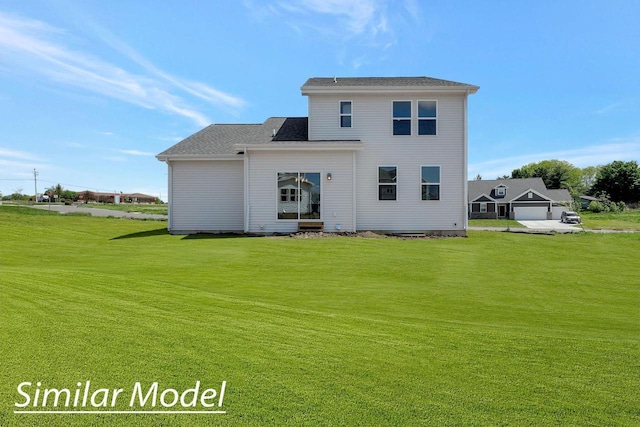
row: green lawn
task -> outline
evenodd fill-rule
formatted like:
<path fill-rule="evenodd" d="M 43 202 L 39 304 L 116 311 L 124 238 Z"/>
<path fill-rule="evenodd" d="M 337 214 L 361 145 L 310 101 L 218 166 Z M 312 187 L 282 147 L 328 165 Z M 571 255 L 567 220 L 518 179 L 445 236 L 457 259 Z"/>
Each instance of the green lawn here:
<path fill-rule="evenodd" d="M 513 228 L 523 228 L 525 227 L 516 220 L 504 219 L 470 219 L 468 222 L 470 227 L 490 227 Z"/>
<path fill-rule="evenodd" d="M 581 211 L 579 214 L 582 219 L 584 227 L 588 229 L 601 229 L 624 230 L 635 230 L 640 231 L 640 210 L 628 210 L 628 211 L 616 213 L 594 213 L 587 211 Z"/>
<path fill-rule="evenodd" d="M 0 206 L 0 425 L 310 425 L 640 425 L 639 368 L 640 239 L 637 234 L 600 235 L 589 233 L 551 236 L 471 231 L 468 238 L 396 240 L 334 237 L 317 239 L 170 236 L 159 222 L 56 215 L 32 209 Z M 73 388 L 89 379 L 96 388 L 129 388 L 137 381 L 181 390 L 193 387 L 196 381 L 214 389 L 227 380 L 223 415 L 14 415 L 14 403 L 24 400 L 15 389 L 21 381 L 42 382 L 42 388 Z M 128 401 L 121 401 L 115 409 L 128 410 Z"/>
<path fill-rule="evenodd" d="M 79 206 L 86 208 L 94 208 L 114 210 L 126 212 L 136 212 L 148 214 L 161 214 L 168 215 L 168 204 L 135 204 L 125 203 L 116 205 L 114 204 L 88 203 L 86 204 L 82 204 Z"/>
<path fill-rule="evenodd" d="M 80 203 L 78 206 L 85 208 L 94 208 L 128 212 L 136 212 L 148 214 L 159 214 L 168 215 L 168 204 L 144 204 L 124 203 L 116 205 L 115 204 L 99 203 Z M 5 201 L 1 202 L 6 206 L 19 206 L 32 205 L 36 203 L 26 201 Z M 37 203 L 37 205 L 45 206 L 50 205 L 47 203 Z"/>

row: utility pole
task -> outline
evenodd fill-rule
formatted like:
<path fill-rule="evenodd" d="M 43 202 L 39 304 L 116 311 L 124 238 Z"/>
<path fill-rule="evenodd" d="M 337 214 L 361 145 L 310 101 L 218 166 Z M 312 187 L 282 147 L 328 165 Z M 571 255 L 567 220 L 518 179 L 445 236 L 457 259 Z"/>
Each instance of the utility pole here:
<path fill-rule="evenodd" d="M 35 202 L 39 201 L 38 200 L 37 194 L 37 179 L 38 173 L 36 170 L 36 168 L 33 169 L 34 180 L 35 198 Z"/>

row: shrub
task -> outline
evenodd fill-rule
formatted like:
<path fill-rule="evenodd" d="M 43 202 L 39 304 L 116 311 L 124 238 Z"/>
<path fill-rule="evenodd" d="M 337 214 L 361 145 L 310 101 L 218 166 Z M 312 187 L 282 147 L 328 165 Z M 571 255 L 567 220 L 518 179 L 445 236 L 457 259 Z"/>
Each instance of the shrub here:
<path fill-rule="evenodd" d="M 601 202 L 597 201 L 591 201 L 591 204 L 590 202 L 588 210 L 595 213 L 599 213 L 605 211 L 605 207 Z"/>

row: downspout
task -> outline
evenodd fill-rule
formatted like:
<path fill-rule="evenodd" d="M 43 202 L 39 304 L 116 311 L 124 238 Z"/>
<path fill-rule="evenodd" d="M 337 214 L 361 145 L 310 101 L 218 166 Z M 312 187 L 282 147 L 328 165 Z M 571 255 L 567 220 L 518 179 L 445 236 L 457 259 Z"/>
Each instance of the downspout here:
<path fill-rule="evenodd" d="M 468 201 L 468 122 L 467 124 L 468 116 L 467 109 L 469 90 L 467 89 L 463 104 L 463 125 L 464 129 L 463 136 L 464 140 L 463 147 L 463 156 L 464 160 L 463 169 L 463 176 L 464 180 L 463 183 L 464 187 L 463 196 L 463 205 L 468 207 L 465 211 L 464 220 L 464 230 L 467 231 L 468 229 L 469 206 Z"/>
<path fill-rule="evenodd" d="M 166 162 L 168 167 L 168 202 L 168 231 L 171 232 L 172 230 L 172 224 L 173 222 L 172 217 L 173 195 L 173 186 L 172 188 L 173 180 L 173 170 L 171 162 L 167 158 Z"/>
<path fill-rule="evenodd" d="M 244 170 L 245 188 L 244 195 L 245 217 L 244 232 L 247 233 L 249 232 L 250 216 L 250 189 L 249 178 L 250 164 L 250 160 L 247 148 L 245 145 L 244 150 Z"/>
<path fill-rule="evenodd" d="M 357 200 L 356 195 L 357 180 L 356 161 L 356 152 L 354 149 L 352 152 L 352 226 L 353 232 L 357 232 L 356 219 Z"/>

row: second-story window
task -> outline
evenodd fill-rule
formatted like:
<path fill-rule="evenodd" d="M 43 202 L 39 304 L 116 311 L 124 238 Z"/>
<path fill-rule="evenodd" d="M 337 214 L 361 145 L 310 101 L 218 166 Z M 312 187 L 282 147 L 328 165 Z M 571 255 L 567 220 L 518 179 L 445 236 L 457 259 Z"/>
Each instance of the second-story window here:
<path fill-rule="evenodd" d="M 393 135 L 411 135 L 411 101 L 393 101 Z"/>
<path fill-rule="evenodd" d="M 434 100 L 420 100 L 418 103 L 418 135 L 436 135 L 437 131 L 437 102 Z"/>
<path fill-rule="evenodd" d="M 352 101 L 340 101 L 340 109 L 339 113 L 340 117 L 340 128 L 348 128 L 352 127 Z"/>

